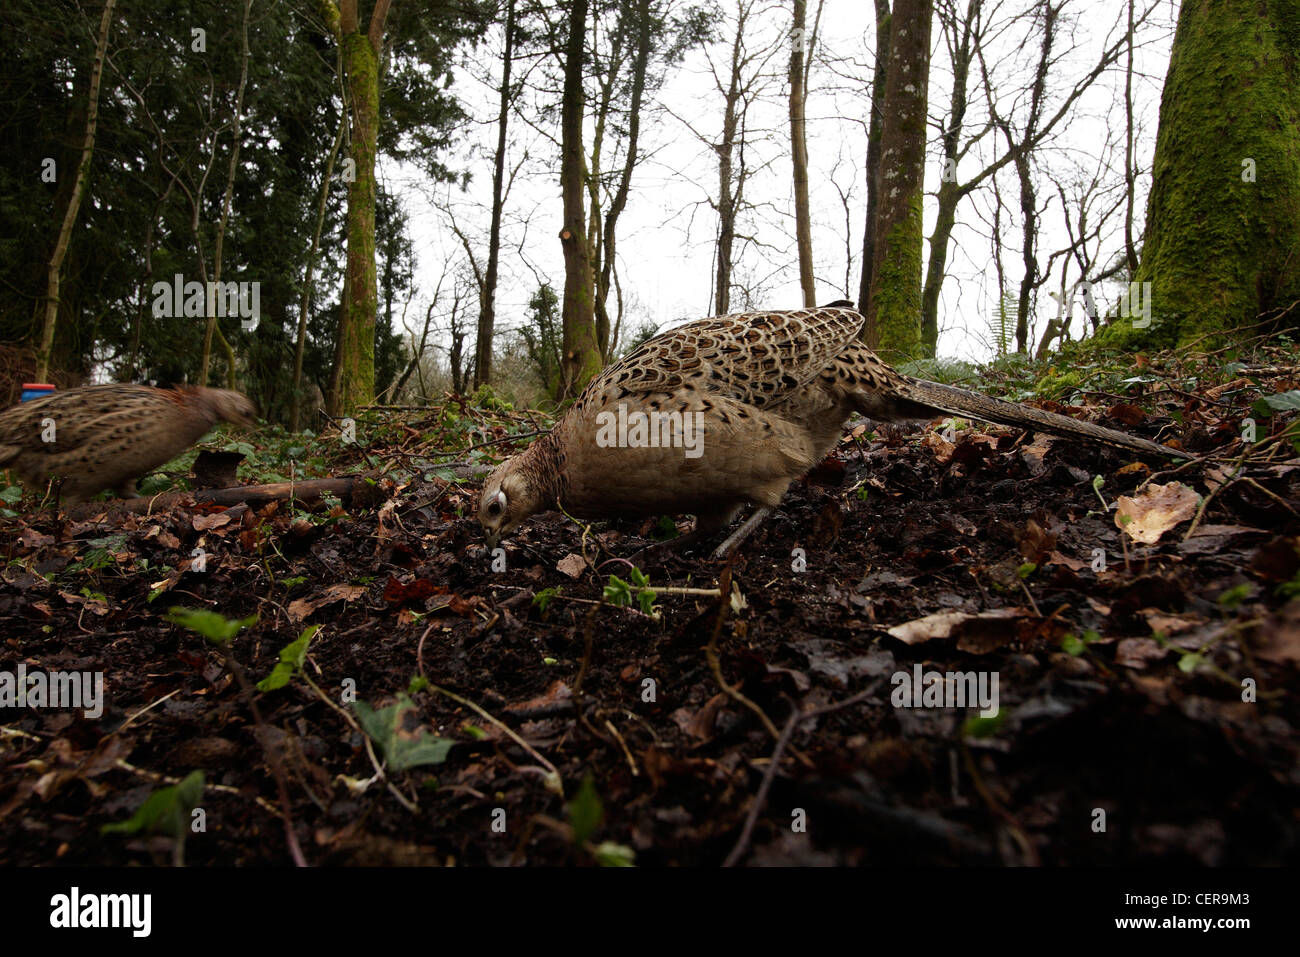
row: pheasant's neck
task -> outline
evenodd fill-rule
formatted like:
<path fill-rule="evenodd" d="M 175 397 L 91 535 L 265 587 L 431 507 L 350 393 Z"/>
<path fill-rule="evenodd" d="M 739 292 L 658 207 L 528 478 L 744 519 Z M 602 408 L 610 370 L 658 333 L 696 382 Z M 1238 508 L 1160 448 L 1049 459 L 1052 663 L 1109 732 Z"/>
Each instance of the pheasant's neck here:
<path fill-rule="evenodd" d="M 554 431 L 538 438 L 521 456 L 520 467 L 528 477 L 530 487 L 536 493 L 540 510 L 553 509 L 557 500 L 563 500 L 567 484 L 564 475 L 564 456 Z"/>

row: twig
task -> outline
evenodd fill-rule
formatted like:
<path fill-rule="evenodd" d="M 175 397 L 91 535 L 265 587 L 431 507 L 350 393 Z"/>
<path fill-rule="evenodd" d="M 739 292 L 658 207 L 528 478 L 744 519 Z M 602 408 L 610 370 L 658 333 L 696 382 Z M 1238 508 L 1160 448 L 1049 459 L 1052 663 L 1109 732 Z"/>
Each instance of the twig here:
<path fill-rule="evenodd" d="M 474 702 L 429 681 L 430 689 L 472 710 L 486 721 L 497 727 L 547 770 L 547 786 L 563 796 L 563 779 L 556 767 L 507 725 Z M 419 668 L 420 676 L 428 680 L 420 663 Z"/>
<path fill-rule="evenodd" d="M 717 644 L 729 606 L 728 598 L 731 573 L 731 568 L 728 564 L 723 570 L 719 580 L 719 590 L 725 595 L 719 602 L 719 609 L 711 639 L 705 649 L 705 655 L 715 680 L 727 696 L 750 710 L 757 716 L 774 740 L 780 740 L 780 733 L 766 713 L 754 702 L 746 696 L 737 688 L 728 683 L 722 673 Z M 804 755 L 798 755 L 804 763 L 811 767 L 811 763 Z"/>
<path fill-rule="evenodd" d="M 866 689 L 842 701 L 807 711 L 800 711 L 796 705 L 779 736 L 758 791 L 750 808 L 740 836 L 722 866 L 727 867 L 735 866 L 747 849 L 758 817 L 766 803 L 766 799 L 784 751 L 792 737 L 795 728 L 801 723 L 851 706 L 874 695 L 883 685 L 883 679 L 879 679 Z"/>

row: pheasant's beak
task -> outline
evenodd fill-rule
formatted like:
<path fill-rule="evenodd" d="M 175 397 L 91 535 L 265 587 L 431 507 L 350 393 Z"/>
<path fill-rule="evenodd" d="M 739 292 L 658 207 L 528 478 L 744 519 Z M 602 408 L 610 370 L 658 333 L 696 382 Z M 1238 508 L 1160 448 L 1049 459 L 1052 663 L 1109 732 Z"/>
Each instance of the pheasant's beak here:
<path fill-rule="evenodd" d="M 485 540 L 489 551 L 494 550 L 497 546 L 500 539 L 500 532 L 497 530 L 491 530 L 485 529 Z"/>

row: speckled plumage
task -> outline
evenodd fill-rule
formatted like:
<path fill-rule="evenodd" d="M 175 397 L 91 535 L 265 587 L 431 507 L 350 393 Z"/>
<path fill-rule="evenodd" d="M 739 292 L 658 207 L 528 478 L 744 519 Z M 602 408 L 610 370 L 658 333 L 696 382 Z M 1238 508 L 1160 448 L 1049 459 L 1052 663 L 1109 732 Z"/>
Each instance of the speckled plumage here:
<path fill-rule="evenodd" d="M 879 421 L 932 418 L 945 412 L 1169 455 L 1172 451 L 1149 441 L 1048 412 L 905 376 L 885 364 L 856 337 L 864 318 L 851 308 L 824 307 L 802 310 L 740 314 L 697 321 L 654 337 L 596 377 L 552 431 L 495 470 L 485 483 L 479 513 L 490 543 L 530 515 L 561 505 L 573 516 L 586 519 L 685 513 L 697 515 L 697 528 L 709 535 L 726 525 L 745 502 L 769 509 L 780 502 L 790 484 L 822 460 L 839 440 L 845 420 L 856 411 Z M 597 441 L 601 413 L 612 413 L 620 406 L 647 413 L 703 413 L 702 455 L 691 459 L 678 447 L 602 447 Z"/>
<path fill-rule="evenodd" d="M 202 388 L 159 389 L 143 385 L 109 384 L 69 389 L 0 411 L 0 468 L 12 469 L 25 483 L 42 488 L 52 479 L 63 479 L 60 496 L 71 501 L 84 500 L 105 489 L 113 489 L 124 498 L 136 496 L 134 481 L 186 450 L 220 420 L 252 425 L 256 411 L 250 400 L 236 391 Z M 43 441 L 52 423 L 54 442 Z"/>

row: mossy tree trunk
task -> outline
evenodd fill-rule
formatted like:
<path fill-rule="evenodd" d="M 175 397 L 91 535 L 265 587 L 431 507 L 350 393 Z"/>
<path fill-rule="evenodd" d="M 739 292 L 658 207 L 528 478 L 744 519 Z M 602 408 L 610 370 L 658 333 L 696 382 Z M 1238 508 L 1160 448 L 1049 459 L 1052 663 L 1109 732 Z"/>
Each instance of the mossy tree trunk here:
<path fill-rule="evenodd" d="M 368 30 L 361 30 L 356 0 L 342 0 L 339 9 L 339 37 L 351 111 L 351 180 L 348 185 L 346 293 L 340 317 L 337 348 L 336 393 L 330 404 L 344 416 L 374 401 L 375 328 L 378 300 L 375 258 L 375 163 L 379 109 L 379 59 L 389 0 L 377 0 Z"/>
<path fill-rule="evenodd" d="M 1181 9 L 1162 97 L 1145 236 L 1136 282 L 1150 282 L 1150 325 L 1139 329 L 1124 317 L 1111 325 L 1108 335 L 1161 344 L 1185 343 L 1218 332 L 1226 337 L 1276 315 L 1300 299 L 1300 0 L 1185 0 Z"/>
<path fill-rule="evenodd" d="M 922 301 L 922 226 L 923 182 L 932 8 L 931 0 L 896 0 L 891 19 L 891 38 L 882 118 L 877 220 L 871 286 L 867 304 L 865 334 L 868 344 L 888 360 L 895 362 L 919 357 L 922 353 L 921 327 Z"/>

